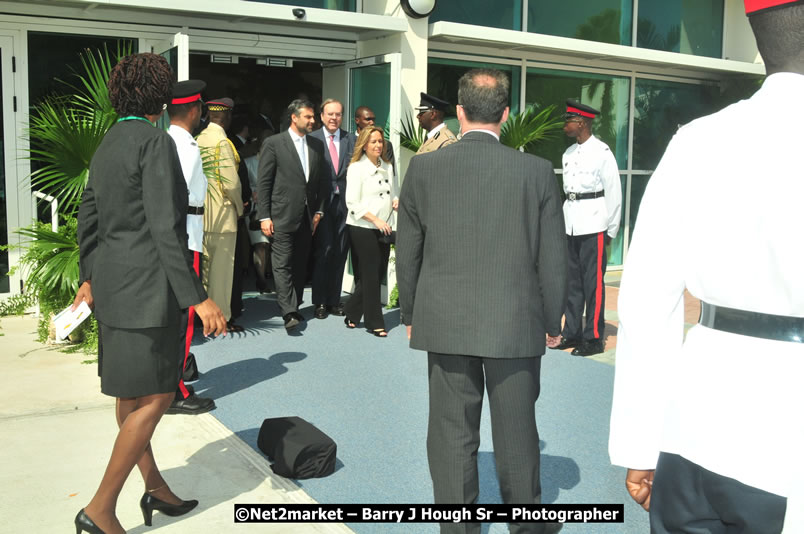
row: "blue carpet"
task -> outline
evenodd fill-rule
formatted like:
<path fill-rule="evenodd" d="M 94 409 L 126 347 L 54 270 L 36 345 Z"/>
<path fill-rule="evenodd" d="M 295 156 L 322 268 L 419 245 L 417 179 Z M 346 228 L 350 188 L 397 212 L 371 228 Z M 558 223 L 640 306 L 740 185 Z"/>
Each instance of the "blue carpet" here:
<path fill-rule="evenodd" d="M 310 305 L 300 311 L 308 319 L 293 336 L 286 334 L 275 299 L 247 292 L 244 297 L 246 312 L 238 321 L 247 331 L 208 341 L 196 335 L 193 348 L 203 375 L 194 385 L 198 394 L 215 399 L 217 408 L 212 414 L 256 450 L 259 428 L 264 418 L 298 415 L 330 435 L 338 445 L 336 472 L 327 478 L 296 481 L 312 498 L 323 503 L 432 503 L 432 490 L 426 458 L 427 384 L 426 353 L 410 350 L 397 310 L 386 311 L 387 340 L 370 336 L 364 329 L 346 330 L 341 317 L 313 320 Z M 566 525 L 562 533 L 643 533 L 649 531 L 647 514 L 628 497 L 624 488 L 624 470 L 609 464 L 607 452 L 608 428 L 614 368 L 608 365 L 550 350 L 543 359 L 540 399 L 537 403 L 537 421 L 541 440 L 543 503 L 625 503 L 625 524 Z M 484 405 L 478 461 L 480 473 L 480 503 L 501 503 L 496 477 L 488 411 Z M 382 524 L 354 523 L 348 525 L 359 534 L 394 532 L 437 533 L 437 524 Z M 484 525 L 483 532 L 503 533 L 508 531 L 504 524 Z M 311 301 L 308 289 L 304 301 Z"/>

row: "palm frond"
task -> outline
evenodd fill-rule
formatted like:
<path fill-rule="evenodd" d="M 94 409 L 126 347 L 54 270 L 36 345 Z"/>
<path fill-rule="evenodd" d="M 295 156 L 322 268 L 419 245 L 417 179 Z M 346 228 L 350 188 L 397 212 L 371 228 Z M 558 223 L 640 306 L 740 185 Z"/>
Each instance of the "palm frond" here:
<path fill-rule="evenodd" d="M 29 284 L 35 284 L 37 289 L 46 289 L 50 294 L 54 293 L 65 296 L 73 295 L 78 290 L 79 272 L 79 249 L 75 236 L 53 231 L 42 226 L 34 226 L 17 230 L 18 234 L 28 240 L 21 244 L 28 248 L 29 262 L 24 262 L 23 268 L 28 271 Z"/>
<path fill-rule="evenodd" d="M 32 187 L 57 198 L 60 212 L 65 215 L 74 214 L 77 210 L 83 190 L 88 178 L 88 170 L 92 157 L 107 131 L 114 124 L 118 117 L 110 102 L 107 87 L 110 72 L 114 62 L 106 47 L 96 51 L 85 50 L 80 57 L 84 73 L 74 73 L 78 81 L 74 84 L 59 80 L 75 93 L 64 96 L 49 95 L 36 105 L 30 119 L 26 135 L 30 141 L 30 159 L 39 165 L 31 176 Z M 132 42 L 119 43 L 115 60 L 131 52 Z"/>
<path fill-rule="evenodd" d="M 229 183 L 228 179 L 220 175 L 217 171 L 221 168 L 226 168 L 230 165 L 221 165 L 222 159 L 213 147 L 199 145 L 199 149 L 201 154 L 203 172 L 209 184 L 207 191 L 211 196 L 216 197 L 219 195 L 224 196 L 222 186 Z M 219 186 L 213 186 L 214 183 Z"/>
<path fill-rule="evenodd" d="M 27 135 L 31 141 L 30 158 L 40 164 L 40 168 L 33 172 L 31 176 L 32 187 L 58 198 L 60 213 L 71 214 L 76 211 L 88 176 L 89 164 L 104 135 L 116 120 L 116 114 L 99 114 L 93 118 L 89 118 L 79 110 L 72 107 L 61 98 L 47 98 L 35 108 L 35 112 L 31 116 Z"/>
<path fill-rule="evenodd" d="M 402 129 L 399 133 L 401 146 L 415 152 L 417 152 L 425 140 L 426 134 L 412 115 L 407 111 L 402 122 Z"/>
<path fill-rule="evenodd" d="M 556 107 L 555 105 L 548 106 L 540 110 L 532 104 L 519 114 L 509 116 L 508 120 L 502 125 L 501 134 L 501 144 L 517 149 L 523 148 L 527 150 L 540 141 L 554 137 L 562 127 L 564 121 L 559 118 L 553 117 Z"/>

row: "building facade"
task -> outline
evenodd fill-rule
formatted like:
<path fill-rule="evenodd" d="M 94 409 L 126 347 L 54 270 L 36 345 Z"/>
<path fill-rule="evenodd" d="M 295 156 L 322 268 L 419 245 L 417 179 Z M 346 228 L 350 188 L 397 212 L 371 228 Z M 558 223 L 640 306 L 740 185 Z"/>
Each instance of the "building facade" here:
<path fill-rule="evenodd" d="M 603 0 L 573 4 L 559 0 L 437 0 L 435 11 L 425 19 L 407 17 L 398 0 L 327 0 L 263 1 L 241 0 L 0 0 L 0 71 L 2 114 L 0 177 L 0 244 L 19 242 L 15 229 L 29 225 L 37 212 L 29 177 L 31 170 L 25 131 L 31 107 L 45 94 L 58 89 L 54 79 L 70 76 L 69 65 L 79 65 L 77 52 L 125 41 L 135 50 L 165 53 L 181 78 L 203 78 L 210 84 L 205 97 L 230 96 L 253 113 L 264 113 L 279 127 L 283 107 L 301 94 L 317 102 L 333 97 L 345 103 L 344 128 L 353 129 L 352 114 L 357 106 L 370 105 L 398 148 L 402 121 L 411 116 L 421 90 L 456 103 L 458 77 L 471 67 L 488 66 L 504 70 L 510 74 L 512 112 L 533 105 L 562 107 L 566 98 L 576 98 L 603 111 L 594 132 L 613 149 L 621 171 L 624 205 L 621 233 L 611 246 L 609 263 L 614 269 L 623 262 L 644 188 L 677 126 L 748 96 L 765 74 L 740 0 Z M 19 250 L 0 251 L 0 296 L 19 293 L 25 282 L 22 273 L 6 274 L 19 260 Z M 550 160 L 560 176 L 562 154 L 569 142 L 561 134 L 532 151 Z M 402 175 L 411 152 L 397 149 Z"/>

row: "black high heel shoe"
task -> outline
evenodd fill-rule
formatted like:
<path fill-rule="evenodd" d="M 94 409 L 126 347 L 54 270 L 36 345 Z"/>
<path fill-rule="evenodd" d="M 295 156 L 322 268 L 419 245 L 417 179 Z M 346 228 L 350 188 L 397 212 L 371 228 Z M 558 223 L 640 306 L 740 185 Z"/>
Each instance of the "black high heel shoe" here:
<path fill-rule="evenodd" d="M 140 500 L 140 506 L 146 526 L 152 526 L 152 516 L 154 509 L 172 517 L 184 515 L 193 509 L 198 505 L 198 501 L 194 500 L 182 501 L 182 503 L 176 505 L 170 504 L 159 499 L 146 492 Z"/>
<path fill-rule="evenodd" d="M 76 529 L 76 534 L 80 534 L 85 531 L 91 534 L 105 534 L 86 514 L 82 508 L 77 515 L 74 522 Z"/>

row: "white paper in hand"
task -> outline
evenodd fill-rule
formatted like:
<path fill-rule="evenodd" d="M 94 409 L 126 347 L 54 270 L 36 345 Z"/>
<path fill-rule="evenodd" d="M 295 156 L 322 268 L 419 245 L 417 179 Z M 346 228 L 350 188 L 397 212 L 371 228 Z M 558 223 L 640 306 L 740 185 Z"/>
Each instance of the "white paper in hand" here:
<path fill-rule="evenodd" d="M 59 341 L 65 339 L 72 331 L 92 314 L 91 310 L 85 301 L 82 301 L 78 307 L 73 311 L 70 310 L 71 306 L 63 310 L 53 318 L 56 331 L 56 337 Z"/>

